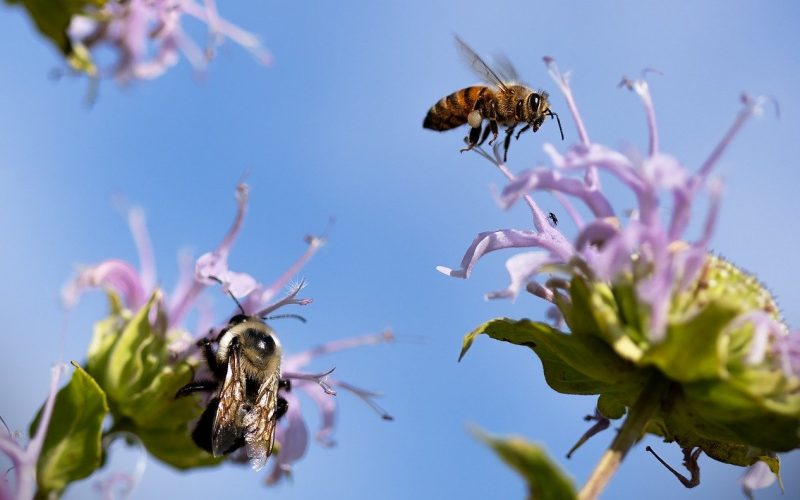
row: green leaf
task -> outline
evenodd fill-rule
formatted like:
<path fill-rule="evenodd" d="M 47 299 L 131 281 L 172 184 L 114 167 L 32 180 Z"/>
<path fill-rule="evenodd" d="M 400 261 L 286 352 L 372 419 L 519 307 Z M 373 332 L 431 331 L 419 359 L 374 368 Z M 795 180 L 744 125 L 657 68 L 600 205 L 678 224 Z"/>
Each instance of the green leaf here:
<path fill-rule="evenodd" d="M 495 438 L 475 428 L 473 434 L 494 450 L 503 461 L 514 469 L 526 480 L 528 487 L 528 498 L 540 500 L 569 500 L 576 499 L 577 495 L 572 480 L 563 473 L 558 465 L 553 462 L 542 448 L 519 437 L 513 437 L 506 439 Z"/>
<path fill-rule="evenodd" d="M 484 323 L 469 333 L 464 337 L 461 350 L 458 361 L 460 362 L 470 348 L 476 337 L 481 334 L 486 334 L 493 338 L 529 347 L 532 349 L 536 346 L 529 332 L 517 327 L 518 322 L 507 318 L 497 318 Z"/>
<path fill-rule="evenodd" d="M 89 13 L 91 7 L 101 7 L 106 4 L 106 0 L 5 0 L 9 4 L 21 4 L 27 11 L 39 32 L 53 43 L 56 47 L 68 60 L 75 69 L 85 71 L 90 74 L 94 72 L 94 68 L 85 49 L 76 50 L 67 35 L 67 30 L 74 15 Z"/>
<path fill-rule="evenodd" d="M 460 360 L 464 356 L 478 335 L 486 334 L 495 339 L 531 348 L 541 360 L 547 383 L 556 391 L 566 394 L 597 394 L 608 391 L 617 392 L 639 387 L 640 383 L 635 367 L 618 356 L 611 348 L 598 338 L 583 335 L 565 334 L 545 324 L 526 320 L 515 321 L 507 318 L 497 318 L 484 323 L 464 337 Z"/>
<path fill-rule="evenodd" d="M 72 362 L 75 370 L 69 383 L 58 392 L 55 400 L 52 417 L 47 432 L 37 466 L 38 496 L 48 496 L 50 492 L 60 493 L 69 483 L 88 476 L 100 466 L 102 455 L 101 441 L 103 420 L 108 410 L 105 394 L 89 374 L 76 363 Z M 41 410 L 30 426 L 31 437 L 39 425 Z"/>
<path fill-rule="evenodd" d="M 641 360 L 641 364 L 651 364 L 656 366 L 673 381 L 682 382 L 692 382 L 705 379 L 718 379 L 725 376 L 726 356 L 723 333 L 726 326 L 741 312 L 720 302 L 712 302 L 699 313 L 682 323 L 669 325 L 664 340 L 648 349 Z"/>
<path fill-rule="evenodd" d="M 599 396 L 597 404 L 597 408 L 601 415 L 609 419 L 615 420 L 620 418 L 626 413 L 626 407 L 632 404 L 627 400 L 621 400 L 616 393 L 604 393 Z"/>
<path fill-rule="evenodd" d="M 188 469 L 201 466 L 212 466 L 220 464 L 225 457 L 214 457 L 209 453 L 201 449 L 192 441 L 189 430 L 186 424 L 176 428 L 168 429 L 157 429 L 139 430 L 135 432 L 142 441 L 149 453 L 164 462 L 179 469 Z"/>

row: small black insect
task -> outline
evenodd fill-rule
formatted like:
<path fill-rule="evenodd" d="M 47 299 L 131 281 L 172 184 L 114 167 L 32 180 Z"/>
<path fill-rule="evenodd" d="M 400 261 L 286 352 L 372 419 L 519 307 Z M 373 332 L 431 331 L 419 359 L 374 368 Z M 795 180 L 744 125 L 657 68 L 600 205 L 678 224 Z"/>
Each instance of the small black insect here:
<path fill-rule="evenodd" d="M 552 212 L 549 212 L 548 217 L 552 222 L 553 225 L 556 226 L 558 225 L 558 219 L 556 215 Z"/>

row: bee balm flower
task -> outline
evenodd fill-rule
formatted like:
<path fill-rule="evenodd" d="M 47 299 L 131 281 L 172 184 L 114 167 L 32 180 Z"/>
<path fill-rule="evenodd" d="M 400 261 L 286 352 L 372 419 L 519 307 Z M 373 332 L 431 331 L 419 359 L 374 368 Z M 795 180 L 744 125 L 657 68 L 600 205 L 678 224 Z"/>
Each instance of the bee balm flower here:
<path fill-rule="evenodd" d="M 510 172 L 496 149 L 494 156 L 481 152 L 510 180 L 499 199 L 505 208 L 522 201 L 531 209 L 533 229 L 506 229 L 478 234 L 457 269 L 438 267 L 441 273 L 466 279 L 481 256 L 502 249 L 528 249 L 507 260 L 510 283 L 506 289 L 487 294 L 487 298 L 515 298 L 523 289 L 551 303 L 570 331 L 564 333 L 543 323 L 497 319 L 484 324 L 465 338 L 462 356 L 479 333 L 530 347 L 540 356 L 549 385 L 562 393 L 599 395 L 597 408 L 603 417 L 615 419 L 629 413 L 620 436 L 630 441 L 614 450 L 617 464 L 643 432 L 655 434 L 688 450 L 699 449 L 718 461 L 746 467 L 762 462 L 776 473 L 779 466 L 773 452 L 787 452 L 800 446 L 800 408 L 799 333 L 788 331 L 769 292 L 752 276 L 709 251 L 721 197 L 721 183 L 709 177 L 721 154 L 749 117 L 761 112 L 760 100 L 742 97 L 744 107 L 727 133 L 700 168 L 692 172 L 672 156 L 660 151 L 653 103 L 645 80 L 623 80 L 622 84 L 637 93 L 643 101 L 649 129 L 650 144 L 646 156 L 630 155 L 590 141 L 567 81 L 549 58 L 549 70 L 564 94 L 577 125 L 581 141 L 562 154 L 549 144 L 544 147 L 553 167 L 541 166 L 515 175 Z M 539 191 L 553 192 L 578 229 L 573 238 L 551 223 L 529 193 Z M 628 219 L 603 191 L 599 173 L 609 174 L 631 192 L 637 204 Z M 700 232 L 692 239 L 687 234 L 693 207 L 702 193 L 709 197 Z M 600 492 L 592 478 L 581 495 L 591 498 Z M 573 200 L 583 205 L 587 219 L 572 204 Z"/>

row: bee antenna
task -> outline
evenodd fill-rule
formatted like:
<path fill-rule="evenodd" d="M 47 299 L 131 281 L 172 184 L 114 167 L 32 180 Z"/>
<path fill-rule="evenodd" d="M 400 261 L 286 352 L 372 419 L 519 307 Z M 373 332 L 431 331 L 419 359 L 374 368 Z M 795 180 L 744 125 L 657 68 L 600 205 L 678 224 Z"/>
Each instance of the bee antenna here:
<path fill-rule="evenodd" d="M 548 110 L 549 114 L 552 118 L 554 115 L 556 119 L 558 124 L 561 136 L 562 141 L 565 139 L 560 121 L 560 119 L 557 113 L 555 113 L 550 110 Z"/>
<path fill-rule="evenodd" d="M 275 319 L 283 319 L 287 318 L 296 319 L 302 322 L 302 323 L 306 323 L 308 321 L 303 316 L 296 314 L 281 314 L 279 315 L 274 315 L 260 318 L 263 320 L 267 321 Z"/>
<path fill-rule="evenodd" d="M 229 288 L 225 286 L 222 280 L 215 276 L 212 275 L 208 278 L 218 283 L 223 286 L 223 288 L 233 300 L 236 304 L 240 310 L 243 315 L 247 315 L 243 307 L 236 297 L 233 294 Z"/>

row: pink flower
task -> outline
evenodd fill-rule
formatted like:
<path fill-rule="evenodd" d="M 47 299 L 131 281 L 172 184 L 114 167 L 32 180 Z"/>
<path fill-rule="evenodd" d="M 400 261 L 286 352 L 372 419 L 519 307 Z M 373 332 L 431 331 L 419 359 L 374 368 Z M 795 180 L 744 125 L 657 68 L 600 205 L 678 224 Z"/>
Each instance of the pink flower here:
<path fill-rule="evenodd" d="M 5 431 L 0 430 L 0 450 L 8 456 L 12 463 L 15 476 L 15 487 L 13 491 L 9 488 L 8 482 L 0 480 L 0 500 L 15 499 L 24 500 L 32 498 L 36 490 L 36 472 L 37 464 L 51 418 L 56 396 L 58 389 L 58 383 L 65 367 L 64 365 L 56 365 L 52 370 L 50 389 L 42 411 L 41 418 L 37 429 L 27 446 L 23 448 L 17 441 L 16 435 L 15 437 L 6 426 Z"/>
<path fill-rule="evenodd" d="M 68 32 L 72 45 L 92 50 L 101 45 L 108 45 L 116 50 L 117 57 L 114 65 L 106 70 L 101 70 L 99 76 L 112 76 L 122 83 L 136 80 L 157 78 L 178 62 L 180 53 L 186 56 L 190 63 L 199 70 L 204 70 L 207 62 L 213 57 L 215 48 L 227 37 L 251 51 L 262 64 L 270 64 L 271 57 L 255 36 L 219 17 L 214 0 L 205 0 L 202 5 L 192 0 L 130 0 L 124 2 L 114 1 L 108 2 L 96 12 L 87 12 L 85 16 L 77 16 L 72 19 Z M 186 15 L 208 25 L 209 37 L 207 48 L 201 49 L 184 31 L 182 22 Z"/>
<path fill-rule="evenodd" d="M 62 289 L 62 300 L 66 307 L 74 307 L 80 295 L 93 288 L 109 289 L 118 294 L 126 307 L 134 311 L 142 307 L 157 287 L 155 261 L 142 209 L 135 207 L 128 212 L 128 221 L 139 256 L 139 270 L 133 264 L 117 259 L 110 259 L 81 269 L 76 277 L 68 282 Z M 228 269 L 227 261 L 228 255 L 239 232 L 246 212 L 248 187 L 242 184 L 237 187 L 237 213 L 230 229 L 216 249 L 201 256 L 197 261 L 193 271 L 187 264 L 184 257 L 178 282 L 172 293 L 162 299 L 168 329 L 178 326 L 208 284 L 217 284 L 208 277 L 215 275 L 233 292 L 242 295 L 252 292 L 256 285 L 255 280 L 247 274 L 234 272 Z"/>

